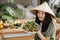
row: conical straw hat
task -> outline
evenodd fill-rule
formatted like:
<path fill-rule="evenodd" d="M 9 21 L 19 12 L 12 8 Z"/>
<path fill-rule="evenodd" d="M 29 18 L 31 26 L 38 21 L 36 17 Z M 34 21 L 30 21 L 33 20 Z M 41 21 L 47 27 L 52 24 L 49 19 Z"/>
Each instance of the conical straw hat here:
<path fill-rule="evenodd" d="M 57 18 L 56 17 L 54 13 L 48 5 L 47 2 L 44 2 L 44 3 L 36 7 L 31 9 L 30 12 L 35 15 L 37 10 L 43 11 L 48 13 L 52 15 L 53 18 Z"/>

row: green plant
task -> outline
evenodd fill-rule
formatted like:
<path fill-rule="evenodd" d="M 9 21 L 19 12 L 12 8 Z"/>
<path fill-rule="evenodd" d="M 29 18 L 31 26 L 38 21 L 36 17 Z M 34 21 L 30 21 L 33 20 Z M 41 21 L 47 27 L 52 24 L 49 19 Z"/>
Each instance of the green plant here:
<path fill-rule="evenodd" d="M 41 4 L 46 1 L 47 2 L 50 0 L 40 0 L 40 4 Z"/>
<path fill-rule="evenodd" d="M 60 18 L 60 6 L 57 10 L 56 17 L 59 18 Z"/>

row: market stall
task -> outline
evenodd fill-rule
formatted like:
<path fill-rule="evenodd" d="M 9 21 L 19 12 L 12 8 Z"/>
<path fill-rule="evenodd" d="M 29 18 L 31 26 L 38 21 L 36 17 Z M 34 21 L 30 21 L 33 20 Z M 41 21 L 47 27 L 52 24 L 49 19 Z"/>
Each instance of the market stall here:
<path fill-rule="evenodd" d="M 28 33 L 28 32 L 25 32 L 25 30 L 22 29 L 22 27 L 19 26 L 17 29 L 16 27 L 10 28 L 9 26 L 7 28 L 1 28 L 1 26 L 0 26 L 0 40 L 28 40 L 29 39 L 29 40 L 34 40 L 35 33 Z M 22 20 L 20 20 L 21 22 L 20 23 L 26 22 Z M 26 20 L 26 21 L 29 21 L 29 22 L 33 20 Z M 18 20 L 15 21 L 18 22 Z M 33 19 L 34 20 L 34 19 Z M 1 24 L 0 25 L 1 25 Z M 16 25 L 15 25 L 16 26 Z"/>
<path fill-rule="evenodd" d="M 30 12 L 29 13 L 29 8 L 32 8 L 30 7 L 32 6 L 29 7 L 29 5 L 26 9 L 23 5 L 17 4 L 16 4 L 13 2 L 9 0 L 7 1 L 10 1 L 6 3 L 2 3 L 0 6 L 0 14 L 1 12 L 0 17 L 0 40 L 29 40 L 27 39 L 32 40 L 34 40 L 34 36 L 35 32 L 34 34 L 28 33 L 22 30 L 21 28 L 21 24 L 22 24 L 27 21 L 30 21 L 32 20 L 32 17 L 35 18 L 33 17 L 35 16 L 30 17 L 30 19 L 28 20 L 29 17 L 26 16 L 31 16 L 33 14 L 29 14 Z M 28 11 L 27 12 L 27 10 L 28 10 Z M 1 15 L 2 15 L 2 16 L 1 17 Z"/>

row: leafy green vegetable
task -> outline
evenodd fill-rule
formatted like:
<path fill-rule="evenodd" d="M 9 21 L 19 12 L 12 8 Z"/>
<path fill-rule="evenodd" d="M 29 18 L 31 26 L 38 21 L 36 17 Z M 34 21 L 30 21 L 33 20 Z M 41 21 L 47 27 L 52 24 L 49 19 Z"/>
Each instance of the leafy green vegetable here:
<path fill-rule="evenodd" d="M 59 19 L 60 17 L 60 13 L 59 11 L 56 15 Z"/>
<path fill-rule="evenodd" d="M 6 15 L 2 15 L 2 18 L 8 20 L 13 20 L 12 17 Z"/>
<path fill-rule="evenodd" d="M 39 25 L 33 21 L 32 22 L 28 22 L 24 24 L 26 25 L 23 25 L 23 29 L 24 29 L 29 32 L 37 32 L 39 29 Z"/>
<path fill-rule="evenodd" d="M 7 19 L 7 17 L 6 16 L 11 17 L 13 19 L 24 19 L 26 16 L 25 12 L 26 14 L 25 10 L 17 8 L 18 7 L 14 4 L 8 3 L 9 4 L 2 4 L 0 5 L 0 9 L 3 13 L 2 17 L 3 15 L 7 15 L 5 16 L 8 21 L 9 20 L 11 19 Z M 4 18 L 3 16 L 2 18 Z M 13 6 L 14 5 L 14 8 Z M 15 6 L 16 6 L 16 7 L 15 8 Z"/>

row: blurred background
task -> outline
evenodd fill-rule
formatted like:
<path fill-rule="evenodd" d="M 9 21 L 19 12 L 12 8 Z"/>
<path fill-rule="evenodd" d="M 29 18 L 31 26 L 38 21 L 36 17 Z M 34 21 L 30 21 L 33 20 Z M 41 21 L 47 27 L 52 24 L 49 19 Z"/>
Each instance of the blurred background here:
<path fill-rule="evenodd" d="M 59 19 L 60 18 L 60 12 L 59 11 L 60 11 L 60 0 L 0 0 L 0 15 L 3 15 L 3 16 L 1 16 L 3 19 L 8 19 L 3 17 L 7 17 L 8 15 L 7 15 L 7 12 L 11 17 L 9 17 L 10 19 L 7 20 L 10 20 L 10 19 L 24 19 L 25 18 L 25 19 L 32 19 L 36 17 L 28 11 L 32 8 L 41 4 L 46 1 Z M 22 8 L 22 11 L 25 11 L 21 13 L 20 11 L 21 11 Z M 9 6 L 6 8 L 6 6 Z M 21 14 L 23 15 L 21 16 Z M 18 10 L 20 10 L 18 11 Z M 9 11 L 11 11 L 9 12 Z M 5 12 L 3 13 L 3 12 Z M 5 7 L 5 8 L 4 7 Z M 11 10 L 10 9 L 11 9 Z M 14 11 L 13 10 L 14 10 Z M 13 11 L 13 12 L 12 12 Z M 12 17 L 12 18 L 11 18 Z"/>

